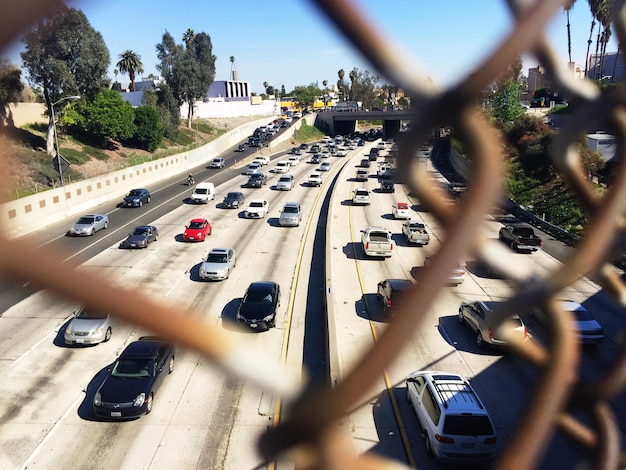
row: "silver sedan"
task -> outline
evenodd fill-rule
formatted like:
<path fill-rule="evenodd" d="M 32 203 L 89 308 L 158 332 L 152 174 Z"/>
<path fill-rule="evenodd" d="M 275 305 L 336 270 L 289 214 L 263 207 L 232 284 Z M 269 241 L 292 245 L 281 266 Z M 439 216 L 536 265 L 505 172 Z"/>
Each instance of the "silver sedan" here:
<path fill-rule="evenodd" d="M 80 217 L 79 219 L 70 229 L 69 233 L 73 236 L 92 236 L 96 231 L 107 228 L 109 220 L 107 215 L 99 214 L 91 214 Z"/>
<path fill-rule="evenodd" d="M 202 262 L 199 269 L 199 275 L 202 280 L 222 280 L 228 278 L 232 269 L 236 266 L 236 253 L 234 249 L 230 248 L 212 248 Z"/>
<path fill-rule="evenodd" d="M 111 338 L 112 330 L 111 319 L 109 314 L 104 314 L 90 310 L 85 307 L 82 307 L 75 312 L 74 317 L 67 326 L 64 333 L 64 340 L 66 344 L 96 344 L 107 341 Z"/>

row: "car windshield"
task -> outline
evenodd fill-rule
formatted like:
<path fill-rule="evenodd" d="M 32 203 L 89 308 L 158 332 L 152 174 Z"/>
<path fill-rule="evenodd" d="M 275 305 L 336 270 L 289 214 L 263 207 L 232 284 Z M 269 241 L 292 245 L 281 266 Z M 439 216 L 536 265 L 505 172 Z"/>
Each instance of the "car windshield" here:
<path fill-rule="evenodd" d="M 129 192 L 128 196 L 140 196 L 141 194 L 142 193 L 138 190 L 134 190 Z"/>
<path fill-rule="evenodd" d="M 369 194 L 367 190 L 357 190 L 356 193 L 357 196 L 367 196 Z"/>
<path fill-rule="evenodd" d="M 92 320 L 101 319 L 105 319 L 107 318 L 107 314 L 99 313 L 101 312 L 96 312 L 89 310 L 83 309 L 76 314 L 76 318 L 79 319 L 94 319 Z"/>
<path fill-rule="evenodd" d="M 227 254 L 223 253 L 209 253 L 206 258 L 206 262 L 213 263 L 226 263 L 228 260 Z"/>
<path fill-rule="evenodd" d="M 149 377 L 153 375 L 153 362 L 149 359 L 119 359 L 112 370 L 112 376 L 119 377 L 132 378 Z"/>
<path fill-rule="evenodd" d="M 593 316 L 587 311 L 583 309 L 577 309 L 572 312 L 574 315 L 577 321 L 590 321 L 594 320 Z"/>
<path fill-rule="evenodd" d="M 233 192 L 227 194 L 226 199 L 237 199 L 239 197 L 239 193 Z"/>
<path fill-rule="evenodd" d="M 135 230 L 130 234 L 134 236 L 140 236 L 149 234 L 148 233 L 148 228 L 144 227 L 140 228 L 135 228 Z"/>
<path fill-rule="evenodd" d="M 78 220 L 77 224 L 84 225 L 89 225 L 94 223 L 95 219 L 94 217 L 82 217 Z"/>
<path fill-rule="evenodd" d="M 258 303 L 269 304 L 273 302 L 273 298 L 272 293 L 264 290 L 252 290 L 254 291 L 249 291 L 244 302 L 249 303 Z"/>
<path fill-rule="evenodd" d="M 443 430 L 444 434 L 455 435 L 475 436 L 479 435 L 483 436 L 488 435 L 494 435 L 494 430 L 488 417 L 484 415 L 475 416 L 461 415 L 448 415 L 445 420 Z"/>
<path fill-rule="evenodd" d="M 261 202 L 251 202 L 250 205 L 250 207 L 263 207 L 263 203 Z"/>
<path fill-rule="evenodd" d="M 199 229 L 203 227 L 203 222 L 190 222 L 189 227 L 187 228 L 194 229 Z"/>
<path fill-rule="evenodd" d="M 285 206 L 283 212 L 286 213 L 298 213 L 298 208 L 293 206 Z"/>

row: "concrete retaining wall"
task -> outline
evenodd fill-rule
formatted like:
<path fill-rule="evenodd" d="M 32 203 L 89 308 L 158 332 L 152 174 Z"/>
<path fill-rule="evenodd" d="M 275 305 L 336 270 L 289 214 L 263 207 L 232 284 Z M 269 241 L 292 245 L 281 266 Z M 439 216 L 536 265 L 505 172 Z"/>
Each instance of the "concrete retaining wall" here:
<path fill-rule="evenodd" d="M 271 119 L 265 116 L 231 130 L 212 142 L 193 150 L 92 178 L 5 203 L 0 205 L 0 227 L 10 236 L 24 235 L 56 222 L 60 219 L 83 213 L 98 205 L 117 199 L 121 200 L 130 189 L 146 187 L 176 175 L 188 173 L 190 169 L 205 164 L 217 155 L 226 151 L 247 137 L 259 126 L 268 123 Z M 270 148 L 291 138 L 295 130 L 300 128 L 302 119 L 295 122 L 292 126 L 272 140 Z M 315 113 L 304 117 L 308 124 L 312 125 L 315 120 Z"/>

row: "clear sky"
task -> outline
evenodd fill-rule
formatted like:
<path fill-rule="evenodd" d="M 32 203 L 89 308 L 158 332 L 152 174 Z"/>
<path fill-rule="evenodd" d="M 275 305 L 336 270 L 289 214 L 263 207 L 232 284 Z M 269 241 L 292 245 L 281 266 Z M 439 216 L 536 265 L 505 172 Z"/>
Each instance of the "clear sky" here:
<path fill-rule="evenodd" d="M 354 67 L 365 70 L 375 71 L 330 24 L 311 2 L 303 0 L 276 0 L 272 2 L 253 0 L 212 1 L 208 0 L 171 1 L 159 0 L 136 0 L 132 2 L 119 0 L 72 1 L 68 4 L 84 12 L 93 28 L 101 33 L 111 55 L 109 76 L 113 81 L 115 65 L 123 51 L 130 49 L 141 55 L 145 76 L 151 73 L 158 75 L 155 46 L 167 29 L 179 44 L 188 27 L 197 32 L 205 32 L 211 37 L 216 63 L 216 80 L 228 80 L 231 68 L 230 57 L 234 56 L 239 79 L 249 81 L 253 92 L 263 93 L 263 81 L 275 87 L 285 86 L 288 93 L 296 86 L 317 82 L 321 88 L 324 79 L 333 85 L 338 79 L 337 71 L 343 68 L 347 76 Z M 356 3 L 376 23 L 383 32 L 413 54 L 428 75 L 441 87 L 455 83 L 485 57 L 510 29 L 511 19 L 505 0 L 360 0 Z M 571 13 L 573 60 L 580 65 L 584 65 L 591 18 L 587 1 L 578 0 Z M 566 63 L 567 59 L 566 15 L 560 11 L 555 16 L 548 31 L 548 38 Z M 22 47 L 17 44 L 3 55 L 16 65 L 22 62 L 18 54 Z M 523 75 L 528 75 L 528 68 L 536 66 L 534 59 L 524 57 Z M 609 44 L 608 51 L 615 52 L 617 48 L 614 42 Z M 128 76 L 118 75 L 118 81 L 129 82 Z"/>

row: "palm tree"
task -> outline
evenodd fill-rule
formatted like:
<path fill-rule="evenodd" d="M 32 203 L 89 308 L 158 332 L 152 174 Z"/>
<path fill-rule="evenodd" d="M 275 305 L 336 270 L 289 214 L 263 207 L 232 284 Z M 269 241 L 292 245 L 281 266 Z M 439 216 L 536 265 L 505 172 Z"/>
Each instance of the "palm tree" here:
<path fill-rule="evenodd" d="M 567 17 L 567 28 L 568 50 L 568 56 L 569 60 L 568 64 L 572 64 L 571 47 L 571 36 L 570 15 L 570 11 L 573 7 L 576 0 L 569 0 L 568 3 L 563 6 Z"/>
<path fill-rule="evenodd" d="M 345 101 L 345 81 L 344 83 L 345 71 L 341 68 L 338 72 L 338 78 L 339 76 L 338 84 L 338 88 L 341 94 L 343 100 Z"/>
<path fill-rule="evenodd" d="M 266 94 L 269 94 L 268 89 L 269 84 L 268 83 L 266 80 L 264 83 L 263 81 L 263 86 L 265 90 Z"/>
<path fill-rule="evenodd" d="M 234 56 L 230 56 L 231 70 L 231 79 L 233 80 L 235 79 L 234 74 L 234 68 L 235 58 Z"/>
<path fill-rule="evenodd" d="M 350 72 L 349 77 L 351 82 L 350 97 L 350 101 L 353 101 L 354 96 L 354 88 L 356 81 L 358 77 L 358 74 L 355 68 Z"/>
<path fill-rule="evenodd" d="M 324 79 L 322 83 L 324 87 L 323 94 L 324 92 L 324 104 L 325 110 L 327 107 L 328 97 L 327 93 L 327 89 L 328 81 Z"/>
<path fill-rule="evenodd" d="M 117 82 L 117 76 L 119 73 L 119 71 L 116 67 L 114 70 L 115 82 Z"/>
<path fill-rule="evenodd" d="M 135 91 L 135 75 L 137 72 L 142 73 L 143 69 L 140 55 L 131 50 L 127 50 L 119 55 L 120 59 L 116 66 L 121 74 L 128 74 L 131 81 L 131 91 Z"/>
<path fill-rule="evenodd" d="M 193 29 L 189 28 L 188 28 L 183 35 L 183 40 L 188 50 L 190 47 L 190 45 L 193 40 L 195 36 L 195 33 Z"/>

